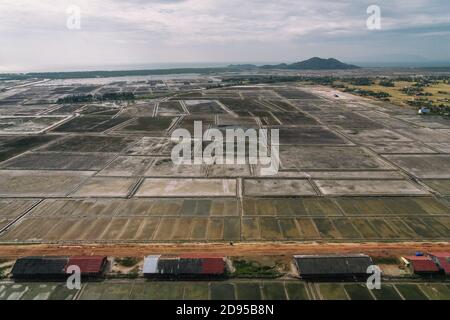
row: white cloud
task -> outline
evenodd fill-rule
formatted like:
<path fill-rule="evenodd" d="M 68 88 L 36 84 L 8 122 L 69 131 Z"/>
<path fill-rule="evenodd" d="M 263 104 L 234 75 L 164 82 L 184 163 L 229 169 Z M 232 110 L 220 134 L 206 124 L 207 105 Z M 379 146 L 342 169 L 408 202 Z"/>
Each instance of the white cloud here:
<path fill-rule="evenodd" d="M 182 61 L 198 61 L 223 59 L 225 50 L 229 61 L 260 60 L 282 60 L 300 58 L 308 54 L 330 56 L 337 54 L 352 56 L 355 48 L 364 49 L 359 45 L 373 35 L 366 29 L 366 9 L 373 1 L 289 0 L 157 0 L 153 1 L 129 0 L 1 0 L 0 5 L 0 37 L 4 44 L 0 50 L 0 59 L 10 65 L 22 65 L 26 68 L 48 68 L 52 66 L 85 66 L 103 63 L 107 64 Z M 424 30 L 437 24 L 450 25 L 450 17 L 447 0 L 411 0 L 407 2 L 398 0 L 379 0 L 378 4 L 382 10 L 382 32 L 394 32 L 398 30 Z M 82 11 L 82 31 L 69 31 L 66 27 L 66 8 L 70 5 L 78 5 Z M 392 46 L 404 46 L 405 52 L 411 51 L 404 42 L 399 41 Z M 330 37 L 335 41 L 341 37 L 343 43 L 330 45 Z M 433 34 L 439 35 L 439 30 L 431 30 Z"/>

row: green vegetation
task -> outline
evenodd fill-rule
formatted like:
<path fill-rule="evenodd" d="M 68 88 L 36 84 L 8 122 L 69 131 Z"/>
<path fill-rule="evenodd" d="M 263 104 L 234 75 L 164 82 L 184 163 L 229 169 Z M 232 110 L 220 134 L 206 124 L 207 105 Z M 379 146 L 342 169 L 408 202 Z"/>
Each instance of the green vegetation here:
<path fill-rule="evenodd" d="M 355 89 L 347 88 L 343 91 L 345 92 L 357 94 L 363 96 L 373 97 L 376 98 L 389 101 L 390 100 L 386 98 L 392 97 L 391 96 L 389 93 L 381 91 L 380 92 L 369 90 Z"/>
<path fill-rule="evenodd" d="M 92 94 L 84 95 L 75 95 L 67 96 L 63 98 L 59 98 L 57 101 L 58 104 L 81 103 L 95 102 L 108 101 L 130 101 L 135 99 L 134 93 L 129 92 L 121 92 L 119 93 L 106 93 L 102 95 L 90 95 Z"/>
<path fill-rule="evenodd" d="M 249 261 L 243 260 L 235 260 L 234 263 L 235 271 L 232 275 L 235 277 L 254 278 L 275 278 L 280 276 L 281 274 L 276 270 L 276 266 L 263 266 L 256 262 Z"/>
<path fill-rule="evenodd" d="M 127 274 L 128 277 L 134 279 L 139 277 L 140 275 L 140 271 L 138 266 L 135 267 L 131 270 Z"/>
<path fill-rule="evenodd" d="M 0 279 L 2 279 L 6 278 L 7 274 L 6 269 L 7 271 L 7 267 L 0 267 Z"/>
<path fill-rule="evenodd" d="M 156 93 L 148 94 L 136 97 L 135 99 L 140 100 L 145 100 L 163 98 L 170 97 L 174 95 L 174 93 L 170 92 L 163 92 L 159 93 Z"/>
<path fill-rule="evenodd" d="M 395 87 L 395 82 L 392 80 L 387 79 L 383 79 L 379 81 L 379 85 L 381 86 L 388 87 Z"/>
<path fill-rule="evenodd" d="M 139 259 L 134 257 L 126 257 L 122 258 L 116 258 L 116 260 L 115 260 L 120 266 L 127 267 L 131 268 L 132 267 L 136 265 L 139 261 Z"/>

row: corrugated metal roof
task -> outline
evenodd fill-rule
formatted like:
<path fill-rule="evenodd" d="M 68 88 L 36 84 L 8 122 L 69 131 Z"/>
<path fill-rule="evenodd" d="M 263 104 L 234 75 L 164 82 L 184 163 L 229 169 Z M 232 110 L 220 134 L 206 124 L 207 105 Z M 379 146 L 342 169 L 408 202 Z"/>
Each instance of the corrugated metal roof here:
<path fill-rule="evenodd" d="M 69 266 L 75 265 L 80 268 L 82 274 L 98 274 L 102 272 L 107 258 L 104 256 L 74 256 L 69 258 L 68 262 L 65 268 L 65 272 Z"/>
<path fill-rule="evenodd" d="M 143 272 L 145 274 L 157 274 L 158 272 L 158 262 L 161 256 L 159 255 L 157 256 L 149 256 L 145 257 L 144 261 Z"/>
<path fill-rule="evenodd" d="M 189 255 L 184 255 L 181 257 L 172 257 L 150 256 L 145 258 L 143 274 L 175 275 L 218 275 L 224 273 L 224 262 L 222 257 L 204 257 L 197 255 L 193 256 Z"/>
<path fill-rule="evenodd" d="M 179 258 L 160 258 L 158 261 L 157 270 L 158 268 L 158 273 L 161 274 L 177 275 L 179 270 Z"/>
<path fill-rule="evenodd" d="M 440 270 L 439 269 L 435 262 L 428 256 L 408 256 L 404 258 L 406 259 L 411 263 L 413 271 L 416 273 L 431 272 L 437 272 Z"/>
<path fill-rule="evenodd" d="M 373 264 L 373 263 L 370 257 L 365 255 L 337 256 L 332 256 L 328 255 L 324 256 L 312 255 L 296 255 L 294 258 L 301 276 L 315 275 L 320 276 L 326 276 L 347 275 L 349 276 L 366 274 L 367 268 Z"/>
<path fill-rule="evenodd" d="M 179 274 L 183 274 L 187 275 L 191 274 L 193 275 L 197 274 L 201 274 L 202 270 L 202 259 L 198 258 L 180 258 L 179 261 Z"/>
<path fill-rule="evenodd" d="M 28 277 L 37 276 L 48 276 L 65 275 L 65 267 L 68 261 L 68 257 L 25 257 L 17 260 L 14 265 L 12 271 L 13 277 L 28 276 Z"/>
<path fill-rule="evenodd" d="M 191 258 L 208 259 L 223 259 L 223 256 L 216 255 L 212 255 L 196 254 L 184 254 L 179 256 L 181 258 Z"/>
<path fill-rule="evenodd" d="M 429 255 L 433 257 L 435 257 L 440 268 L 444 271 L 446 275 L 450 275 L 450 252 L 444 252 L 440 253 L 430 253 Z"/>
<path fill-rule="evenodd" d="M 223 258 L 205 258 L 203 259 L 202 260 L 202 274 L 206 274 L 217 275 L 224 274 L 225 268 L 225 266 Z"/>

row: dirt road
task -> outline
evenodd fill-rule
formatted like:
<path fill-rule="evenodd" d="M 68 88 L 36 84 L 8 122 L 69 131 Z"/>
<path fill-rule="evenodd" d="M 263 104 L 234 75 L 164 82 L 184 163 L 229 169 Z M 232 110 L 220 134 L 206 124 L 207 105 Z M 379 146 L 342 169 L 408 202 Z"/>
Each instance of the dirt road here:
<path fill-rule="evenodd" d="M 374 257 L 393 256 L 412 254 L 417 251 L 432 252 L 439 252 L 450 251 L 450 242 L 434 243 L 406 242 L 406 243 L 296 243 L 240 243 L 232 245 L 228 244 L 206 244 L 202 243 L 196 244 L 146 244 L 74 245 L 0 245 L 0 258 L 15 258 L 33 255 L 53 256 L 58 255 L 102 255 L 119 257 L 132 256 L 139 257 L 154 254 L 176 255 L 183 254 L 199 254 L 229 256 L 246 256 L 310 254 L 366 253 Z"/>

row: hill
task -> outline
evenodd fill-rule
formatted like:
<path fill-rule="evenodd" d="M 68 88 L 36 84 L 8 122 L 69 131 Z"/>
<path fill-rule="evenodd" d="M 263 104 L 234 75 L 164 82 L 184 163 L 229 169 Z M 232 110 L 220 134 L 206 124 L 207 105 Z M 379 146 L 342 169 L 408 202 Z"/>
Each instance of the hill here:
<path fill-rule="evenodd" d="M 279 69 L 300 70 L 340 70 L 357 69 L 360 67 L 353 65 L 344 63 L 334 58 L 325 59 L 314 57 L 307 60 L 290 64 L 286 64 L 284 63 L 276 65 L 266 65 L 259 68 L 266 69 Z"/>

